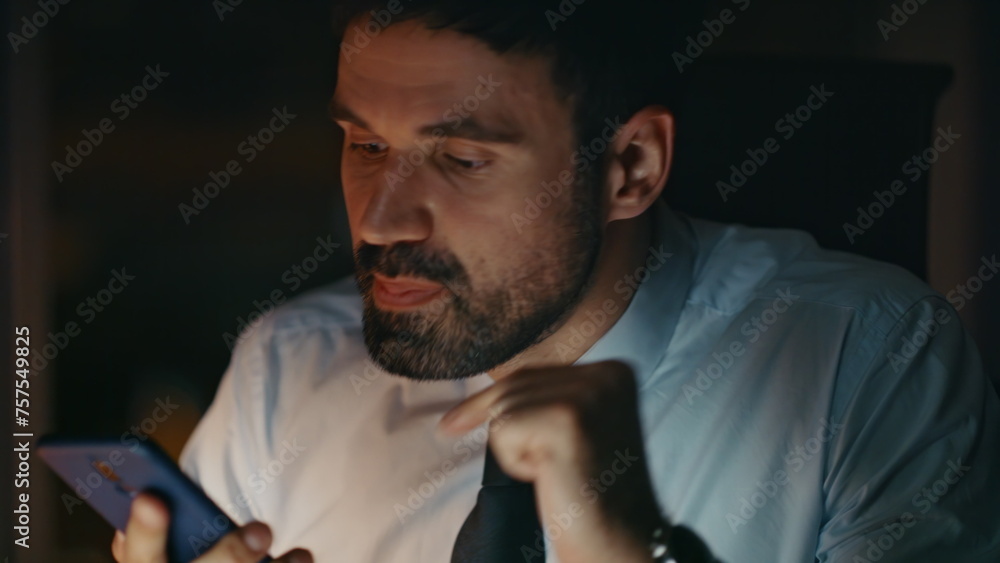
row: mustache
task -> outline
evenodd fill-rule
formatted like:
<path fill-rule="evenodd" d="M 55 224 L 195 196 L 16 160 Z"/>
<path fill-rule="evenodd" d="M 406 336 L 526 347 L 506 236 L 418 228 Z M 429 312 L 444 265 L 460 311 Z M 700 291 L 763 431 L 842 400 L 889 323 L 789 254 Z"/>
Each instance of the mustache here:
<path fill-rule="evenodd" d="M 356 275 L 361 283 L 369 283 L 373 274 L 378 273 L 388 277 L 403 276 L 417 277 L 451 286 L 455 285 L 464 286 L 468 278 L 465 269 L 455 255 L 447 250 L 433 249 L 410 243 L 397 243 L 389 246 L 375 245 L 362 242 L 354 249 L 354 259 Z"/>

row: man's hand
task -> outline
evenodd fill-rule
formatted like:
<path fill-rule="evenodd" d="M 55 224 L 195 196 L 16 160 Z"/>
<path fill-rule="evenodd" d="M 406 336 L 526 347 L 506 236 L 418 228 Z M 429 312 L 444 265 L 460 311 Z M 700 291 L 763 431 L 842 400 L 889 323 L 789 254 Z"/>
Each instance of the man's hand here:
<path fill-rule="evenodd" d="M 168 563 L 166 551 L 169 514 L 166 506 L 156 498 L 147 494 L 141 494 L 133 500 L 130 517 L 125 532 L 117 531 L 112 544 L 113 557 L 120 563 Z M 223 537 L 208 551 L 191 563 L 257 563 L 266 555 L 272 540 L 270 529 L 265 524 L 253 522 Z M 281 563 L 312 563 L 313 559 L 307 550 L 295 549 L 274 561 Z"/>
<path fill-rule="evenodd" d="M 636 387 L 631 368 L 619 362 L 604 362 L 588 365 L 525 369 L 512 374 L 454 407 L 441 421 L 441 429 L 450 434 L 461 435 L 490 420 L 489 443 L 501 468 L 514 478 L 534 483 L 540 521 L 562 562 L 571 563 L 618 561 L 651 561 L 647 545 L 660 518 L 648 472 L 637 409 Z"/>

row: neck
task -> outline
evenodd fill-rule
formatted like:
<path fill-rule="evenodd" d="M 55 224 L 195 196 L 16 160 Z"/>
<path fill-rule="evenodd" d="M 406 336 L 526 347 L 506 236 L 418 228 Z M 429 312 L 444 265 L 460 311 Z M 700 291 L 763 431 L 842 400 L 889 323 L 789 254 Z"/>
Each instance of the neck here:
<path fill-rule="evenodd" d="M 607 225 L 604 242 L 596 263 L 593 283 L 571 314 L 561 326 L 543 340 L 528 348 L 508 361 L 489 372 L 490 377 L 496 381 L 522 368 L 546 365 L 569 365 L 577 360 L 614 326 L 624 313 L 634 295 L 635 273 L 644 263 L 651 238 L 651 211 L 647 210 L 636 218 L 611 222 Z M 629 291 L 621 292 L 621 287 L 627 287 Z"/>

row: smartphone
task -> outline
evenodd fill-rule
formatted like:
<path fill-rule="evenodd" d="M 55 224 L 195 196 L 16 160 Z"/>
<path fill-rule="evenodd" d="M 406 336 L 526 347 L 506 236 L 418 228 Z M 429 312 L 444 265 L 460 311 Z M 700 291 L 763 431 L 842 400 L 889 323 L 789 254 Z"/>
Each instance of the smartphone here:
<path fill-rule="evenodd" d="M 118 438 L 87 438 L 50 435 L 38 439 L 37 452 L 74 492 L 77 497 L 86 502 L 117 530 L 125 531 L 132 500 L 140 491 L 152 492 L 167 503 L 171 513 L 168 543 L 168 558 L 171 563 L 188 563 L 207 551 L 218 539 L 237 528 L 237 524 L 205 494 L 199 486 L 187 477 L 168 455 L 151 440 L 124 445 Z M 272 558 L 266 557 L 261 563 L 269 562 Z"/>

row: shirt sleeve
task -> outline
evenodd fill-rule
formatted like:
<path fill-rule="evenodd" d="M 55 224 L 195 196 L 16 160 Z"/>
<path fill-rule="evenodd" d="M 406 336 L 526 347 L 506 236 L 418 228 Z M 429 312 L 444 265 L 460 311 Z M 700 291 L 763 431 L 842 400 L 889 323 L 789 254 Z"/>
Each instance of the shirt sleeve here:
<path fill-rule="evenodd" d="M 260 508 L 255 503 L 250 485 L 260 456 L 266 416 L 262 407 L 266 372 L 266 348 L 259 334 L 265 327 L 259 327 L 242 335 L 234 350 L 230 364 L 223 376 L 212 404 L 202 418 L 183 449 L 180 459 L 181 469 L 199 485 L 218 506 L 239 525 L 255 520 L 264 520 Z"/>
<path fill-rule="evenodd" d="M 821 562 L 1000 562 L 1000 473 L 997 462 L 1000 451 L 1000 422 L 997 394 L 983 372 L 978 352 L 961 324 L 956 311 L 939 296 L 924 298 L 908 309 L 887 335 L 868 335 L 884 342 L 860 377 L 841 373 L 841 380 L 857 382 L 839 391 L 831 410 L 843 426 L 830 446 L 823 490 L 827 515 L 818 535 L 817 560 Z"/>

